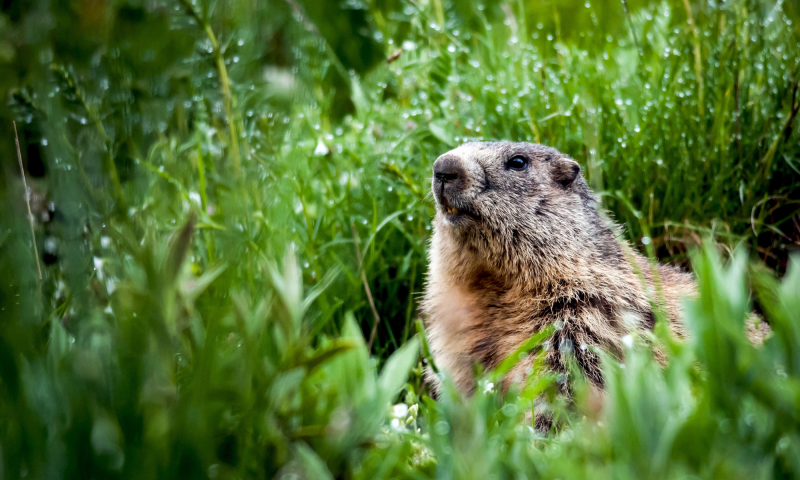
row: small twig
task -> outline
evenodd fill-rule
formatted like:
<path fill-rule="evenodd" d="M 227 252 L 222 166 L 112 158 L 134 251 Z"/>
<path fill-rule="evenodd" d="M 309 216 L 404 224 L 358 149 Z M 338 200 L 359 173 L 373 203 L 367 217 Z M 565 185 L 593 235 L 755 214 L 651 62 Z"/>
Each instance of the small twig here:
<path fill-rule="evenodd" d="M 631 15 L 628 7 L 627 0 L 621 0 L 628 20 L 630 31 L 632 35 L 637 52 L 641 58 L 643 56 L 643 52 L 639 44 L 637 36 L 635 32 L 633 23 Z"/>
<path fill-rule="evenodd" d="M 756 237 L 759 235 L 755 228 L 755 212 L 758 207 L 762 204 L 770 200 L 774 200 L 776 199 L 781 200 L 785 200 L 788 198 L 784 195 L 782 196 L 776 195 L 772 196 L 769 196 L 761 200 L 754 205 L 751 211 L 750 219 L 751 221 L 751 228 Z"/>
<path fill-rule="evenodd" d="M 393 52 L 387 59 L 386 63 L 389 64 L 393 63 L 395 61 L 400 57 L 403 52 L 403 48 L 399 48 Z"/>
<path fill-rule="evenodd" d="M 702 73 L 702 60 L 701 43 L 697 27 L 693 15 L 691 5 L 688 0 L 683 0 L 684 6 L 686 10 L 688 22 L 693 34 L 694 42 L 695 73 L 697 78 L 698 90 L 698 114 L 702 119 L 703 113 L 704 85 Z"/>
<path fill-rule="evenodd" d="M 187 0 L 180 0 L 187 12 L 204 31 L 211 45 L 213 58 L 218 71 L 228 125 L 230 140 L 231 155 L 235 172 L 239 180 L 243 180 L 241 168 L 241 156 L 233 108 L 235 101 L 232 91 L 231 84 L 224 58 L 223 51 L 223 47 L 214 32 L 208 21 L 196 11 L 192 3 Z"/>
<path fill-rule="evenodd" d="M 778 259 L 776 255 L 771 252 L 769 248 L 766 248 L 758 246 L 755 248 L 764 255 L 764 256 L 763 260 L 765 263 L 768 257 L 776 260 Z"/>
<path fill-rule="evenodd" d="M 784 128 L 784 141 L 788 142 L 792 132 L 792 123 L 797 114 L 800 109 L 800 102 L 795 103 L 795 99 L 797 98 L 798 86 L 800 86 L 800 74 L 797 80 L 794 85 L 792 89 L 792 96 L 790 106 L 790 115 L 788 119 Z"/>
<path fill-rule="evenodd" d="M 518 24 L 515 17 L 512 9 L 510 5 L 504 3 L 501 6 L 513 36 L 517 36 L 519 28 L 518 29 Z"/>
<path fill-rule="evenodd" d="M 736 128 L 736 136 L 738 156 L 739 159 L 742 159 L 741 130 L 741 118 L 740 103 L 739 80 L 738 70 L 734 76 L 734 92 L 735 104 L 736 120 L 735 124 Z"/>
<path fill-rule="evenodd" d="M 39 279 L 40 283 L 42 279 L 42 273 L 39 258 L 38 250 L 36 242 L 34 227 L 34 220 L 31 209 L 30 202 L 30 193 L 28 189 L 22 161 L 19 141 L 15 120 L 13 123 L 15 134 L 15 139 L 19 164 L 24 186 L 30 227 L 38 272 Z"/>
<path fill-rule="evenodd" d="M 541 71 L 541 78 L 542 92 L 544 93 L 545 101 L 545 102 L 549 102 L 548 95 L 546 85 L 546 79 L 545 68 L 541 68 L 540 73 Z"/>
<path fill-rule="evenodd" d="M 357 258 L 359 265 L 360 274 L 368 299 L 374 318 L 374 322 L 368 343 L 368 351 L 372 352 L 372 346 L 377 330 L 378 325 L 380 322 L 380 318 L 369 286 L 364 269 L 362 256 L 360 250 L 358 237 L 355 225 L 352 223 L 350 224 L 354 242 Z"/>

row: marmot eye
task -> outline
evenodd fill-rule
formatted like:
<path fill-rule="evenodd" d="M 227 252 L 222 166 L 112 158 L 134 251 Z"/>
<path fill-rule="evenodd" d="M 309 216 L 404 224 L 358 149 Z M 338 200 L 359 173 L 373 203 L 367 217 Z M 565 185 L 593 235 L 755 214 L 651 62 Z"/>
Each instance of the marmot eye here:
<path fill-rule="evenodd" d="M 506 161 L 506 167 L 513 170 L 524 170 L 528 163 L 527 159 L 521 156 L 516 156 Z"/>

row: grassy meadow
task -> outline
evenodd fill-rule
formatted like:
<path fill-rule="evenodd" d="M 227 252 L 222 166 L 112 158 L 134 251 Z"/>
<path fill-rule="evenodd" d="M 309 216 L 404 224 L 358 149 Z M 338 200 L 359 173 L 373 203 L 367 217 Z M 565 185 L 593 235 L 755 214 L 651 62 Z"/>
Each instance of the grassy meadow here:
<path fill-rule="evenodd" d="M 561 479 L 797 478 L 800 474 L 800 121 L 800 7 L 796 2 L 584 0 L 579 1 L 331 0 L 4 0 L 0 14 L 0 273 L 0 478 Z M 631 243 L 652 258 L 679 264 L 697 274 L 702 296 L 687 305 L 690 340 L 675 344 L 660 323 L 650 337 L 670 359 L 662 366 L 644 349 L 631 347 L 622 360 L 605 359 L 606 393 L 592 392 L 573 371 L 575 402 L 567 404 L 554 395 L 559 378 L 543 375 L 506 394 L 494 388 L 523 352 L 480 377 L 478 393 L 465 399 L 450 386 L 434 401 L 421 377 L 429 356 L 416 307 L 425 279 L 433 203 L 429 190 L 432 163 L 439 155 L 467 140 L 502 140 L 541 142 L 571 155 Z M 536 397 L 552 400 L 560 428 L 537 432 L 524 420 Z M 774 334 L 758 349 L 747 342 L 742 323 L 754 309 L 770 324 Z"/>

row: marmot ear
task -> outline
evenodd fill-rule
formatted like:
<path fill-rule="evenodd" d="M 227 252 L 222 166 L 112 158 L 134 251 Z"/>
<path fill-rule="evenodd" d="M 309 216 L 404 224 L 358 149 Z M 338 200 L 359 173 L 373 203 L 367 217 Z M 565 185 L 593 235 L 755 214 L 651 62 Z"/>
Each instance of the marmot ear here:
<path fill-rule="evenodd" d="M 553 160 L 552 167 L 552 176 L 554 180 L 563 186 L 566 187 L 573 183 L 580 173 L 581 169 L 580 165 L 575 161 L 567 157 L 560 157 Z"/>

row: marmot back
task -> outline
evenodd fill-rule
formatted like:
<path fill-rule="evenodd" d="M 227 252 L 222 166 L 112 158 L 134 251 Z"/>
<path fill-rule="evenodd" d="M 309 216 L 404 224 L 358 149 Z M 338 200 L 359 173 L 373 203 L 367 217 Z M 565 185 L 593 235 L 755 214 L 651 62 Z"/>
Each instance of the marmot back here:
<path fill-rule="evenodd" d="M 597 210 L 597 201 L 580 173 L 579 163 L 554 149 L 539 144 L 500 142 L 465 144 L 439 157 L 434 164 L 432 187 L 437 209 L 429 254 L 429 271 L 422 307 L 432 352 L 438 367 L 448 371 L 462 392 L 474 391 L 473 364 L 478 361 L 489 371 L 547 324 L 556 326 L 546 358 L 549 369 L 565 371 L 564 354 L 572 355 L 591 381 L 602 388 L 603 381 L 598 357 L 589 346 L 617 355 L 622 352 L 622 339 L 634 329 L 651 330 L 656 322 L 651 305 L 654 290 L 651 265 L 618 235 L 618 227 L 605 220 Z M 674 334 L 682 336 L 680 298 L 697 290 L 691 276 L 671 266 L 659 266 L 664 305 Z M 516 366 L 511 378 L 523 376 L 531 361 L 530 357 Z"/>

